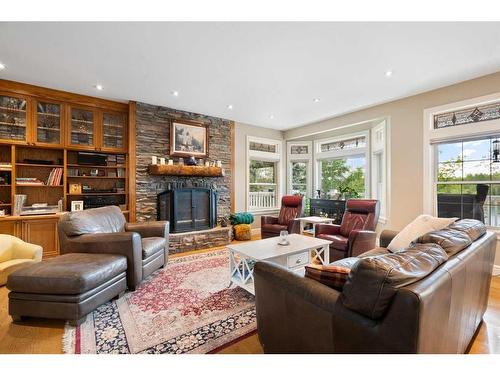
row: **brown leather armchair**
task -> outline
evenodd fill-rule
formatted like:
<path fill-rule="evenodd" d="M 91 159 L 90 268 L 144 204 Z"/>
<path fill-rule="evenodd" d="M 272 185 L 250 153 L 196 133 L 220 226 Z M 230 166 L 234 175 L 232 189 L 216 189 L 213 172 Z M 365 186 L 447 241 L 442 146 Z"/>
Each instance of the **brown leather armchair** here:
<path fill-rule="evenodd" d="M 376 234 L 375 230 L 379 217 L 380 205 L 378 200 L 364 199 L 351 199 L 346 202 L 346 209 L 344 213 L 341 225 L 329 224 L 316 224 L 315 236 L 319 238 L 328 240 L 332 242 L 330 246 L 330 262 L 344 258 L 357 256 L 376 247 Z"/>
<path fill-rule="evenodd" d="M 125 218 L 119 207 L 113 206 L 104 207 L 73 212 L 63 215 L 58 224 L 58 231 L 61 254 L 74 253 L 123 254 L 127 259 L 127 284 L 129 289 L 134 290 L 142 280 L 161 267 L 166 265 L 168 258 L 169 221 L 161 221 L 142 223 L 126 223 Z"/>
<path fill-rule="evenodd" d="M 279 236 L 282 230 L 286 230 L 290 233 L 299 233 L 300 229 L 299 223 L 295 219 L 303 216 L 303 211 L 304 203 L 303 205 L 304 196 L 283 196 L 280 212 L 278 217 L 266 216 L 261 216 L 261 238 L 266 238 Z"/>

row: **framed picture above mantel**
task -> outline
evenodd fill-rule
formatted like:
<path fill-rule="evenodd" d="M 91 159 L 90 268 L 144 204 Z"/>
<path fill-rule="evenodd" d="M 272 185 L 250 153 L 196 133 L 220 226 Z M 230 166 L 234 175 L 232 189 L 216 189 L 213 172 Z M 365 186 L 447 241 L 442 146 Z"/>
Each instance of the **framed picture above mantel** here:
<path fill-rule="evenodd" d="M 185 157 L 189 156 L 200 157 L 208 157 L 208 129 L 205 123 L 185 120 L 172 120 L 170 127 L 170 156 L 174 156 Z"/>

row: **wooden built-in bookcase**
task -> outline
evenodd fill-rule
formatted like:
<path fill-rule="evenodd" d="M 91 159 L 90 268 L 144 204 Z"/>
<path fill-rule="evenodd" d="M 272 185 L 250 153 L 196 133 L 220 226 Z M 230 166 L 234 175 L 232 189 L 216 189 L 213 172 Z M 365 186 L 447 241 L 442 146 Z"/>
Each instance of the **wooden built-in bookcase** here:
<path fill-rule="evenodd" d="M 0 233 L 12 234 L 32 243 L 37 243 L 44 247 L 44 257 L 58 255 L 57 223 L 61 214 L 14 216 L 14 194 L 25 194 L 27 207 L 35 203 L 57 204 L 62 201 L 63 212 L 71 210 L 71 201 L 84 199 L 91 207 L 99 205 L 102 198 L 119 206 L 129 221 L 135 221 L 135 205 L 129 202 L 135 200 L 135 180 L 131 165 L 129 150 L 134 149 L 135 134 L 129 134 L 129 129 L 135 130 L 135 116 L 130 116 L 130 108 L 134 103 L 122 103 L 28 85 L 10 81 L 0 80 L 0 210 L 5 210 L 5 216 L 0 216 Z M 94 165 L 81 162 L 78 156 L 81 152 L 101 155 L 107 162 Z M 59 183 L 47 184 L 50 173 L 55 168 L 60 168 L 62 173 Z M 75 184 L 81 187 L 81 191 L 76 191 L 70 187 Z M 23 179 L 36 179 L 36 183 L 27 182 Z"/>

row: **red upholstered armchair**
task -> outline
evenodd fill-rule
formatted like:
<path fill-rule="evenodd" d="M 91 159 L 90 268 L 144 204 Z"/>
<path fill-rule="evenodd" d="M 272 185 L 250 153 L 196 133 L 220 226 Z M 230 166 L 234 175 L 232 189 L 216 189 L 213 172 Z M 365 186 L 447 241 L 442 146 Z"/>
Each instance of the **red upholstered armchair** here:
<path fill-rule="evenodd" d="M 303 196 L 283 196 L 280 210 L 279 217 L 265 216 L 261 216 L 261 237 L 263 238 L 275 237 L 280 235 L 280 231 L 286 230 L 290 233 L 299 233 L 300 229 L 299 222 L 294 219 L 303 215 Z"/>
<path fill-rule="evenodd" d="M 375 248 L 376 238 L 376 234 L 375 229 L 378 221 L 380 208 L 378 200 L 361 199 L 351 199 L 346 202 L 346 209 L 344 213 L 341 225 L 327 224 L 316 224 L 315 237 L 332 241 L 330 248 L 330 262 L 348 257 L 357 256 L 369 250 Z"/>

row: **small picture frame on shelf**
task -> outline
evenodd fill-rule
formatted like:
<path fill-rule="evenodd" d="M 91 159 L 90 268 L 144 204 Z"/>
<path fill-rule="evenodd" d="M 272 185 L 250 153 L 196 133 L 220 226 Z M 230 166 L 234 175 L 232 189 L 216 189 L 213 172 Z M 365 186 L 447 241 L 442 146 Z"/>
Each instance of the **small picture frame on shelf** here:
<path fill-rule="evenodd" d="M 78 201 L 72 201 L 71 204 L 71 210 L 72 212 L 77 211 L 82 211 L 84 208 L 84 202 L 80 200 Z"/>
<path fill-rule="evenodd" d="M 97 169 L 91 169 L 90 171 L 90 175 L 94 177 L 98 176 L 99 174 L 99 170 Z"/>
<path fill-rule="evenodd" d="M 71 183 L 73 184 L 69 184 L 69 193 L 72 194 L 80 194 L 82 193 L 82 189 L 81 184 L 77 183 Z"/>

